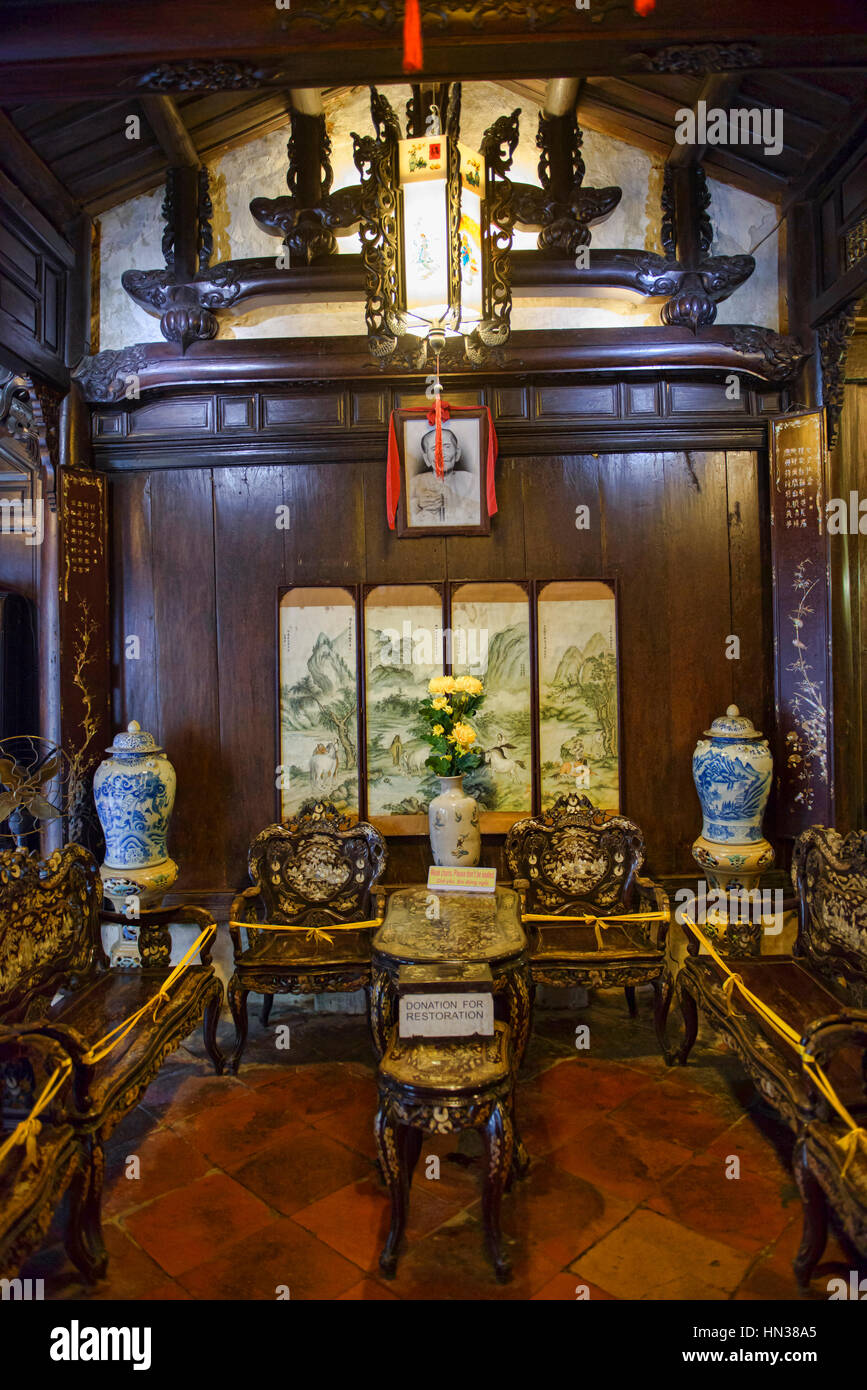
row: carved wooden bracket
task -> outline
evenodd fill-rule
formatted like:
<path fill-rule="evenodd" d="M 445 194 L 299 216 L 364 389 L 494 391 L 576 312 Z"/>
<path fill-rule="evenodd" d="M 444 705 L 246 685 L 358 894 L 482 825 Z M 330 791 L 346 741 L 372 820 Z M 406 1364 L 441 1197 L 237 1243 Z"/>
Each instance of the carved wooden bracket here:
<path fill-rule="evenodd" d="M 661 311 L 662 322 L 670 326 L 688 326 L 694 331 L 715 321 L 717 313 L 716 304 L 730 296 L 754 272 L 755 262 L 751 255 L 709 257 L 714 232 L 706 211 L 711 203 L 705 172 L 699 164 L 676 167 L 666 163 L 663 184 L 661 238 L 665 256 L 662 272 L 656 280 L 656 292 L 672 295 Z"/>
<path fill-rule="evenodd" d="M 289 194 L 276 199 L 256 198 L 250 202 L 250 212 L 258 226 L 269 234 L 282 237 L 288 266 L 306 265 L 318 257 L 337 253 L 336 233 L 353 231 L 358 227 L 362 214 L 362 191 L 359 185 L 344 187 L 332 193 L 331 143 L 327 133 L 324 114 L 314 115 L 292 110 L 291 114 L 291 133 L 287 148 L 288 160 L 287 183 Z"/>
<path fill-rule="evenodd" d="M 178 343 L 184 352 L 191 342 L 213 339 L 218 333 L 218 321 L 213 310 L 228 307 L 238 296 L 240 287 L 230 262 L 219 264 L 212 272 L 208 270 L 213 247 L 212 216 L 208 170 L 202 167 L 172 167 L 167 170 L 165 195 L 162 209 L 165 225 L 162 241 L 165 269 L 145 271 L 126 270 L 121 277 L 123 287 L 141 307 L 160 313 L 160 329 L 167 341 Z"/>
<path fill-rule="evenodd" d="M 845 394 L 845 365 L 850 341 L 854 331 L 859 301 L 856 299 L 846 304 L 833 316 L 818 326 L 817 331 L 819 341 L 822 372 L 822 400 L 826 410 L 828 447 L 832 449 L 836 442 Z"/>
<path fill-rule="evenodd" d="M 562 115 L 552 115 L 540 110 L 536 145 L 541 152 L 538 167 L 540 186 L 511 182 L 511 201 L 515 223 L 525 228 L 539 231 L 538 246 L 540 250 L 554 249 L 574 259 L 580 247 L 589 246 L 591 238 L 590 225 L 608 215 L 620 202 L 623 192 L 617 185 L 599 189 L 582 187 L 585 171 L 581 150 L 583 135 L 573 111 Z"/>

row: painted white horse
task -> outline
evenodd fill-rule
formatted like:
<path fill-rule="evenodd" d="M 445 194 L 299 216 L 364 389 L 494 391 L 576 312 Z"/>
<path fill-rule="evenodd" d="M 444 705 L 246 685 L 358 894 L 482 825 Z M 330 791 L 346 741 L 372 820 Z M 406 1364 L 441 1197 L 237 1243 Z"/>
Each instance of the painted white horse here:
<path fill-rule="evenodd" d="M 312 787 L 319 792 L 328 791 L 333 787 L 338 768 L 338 754 L 335 742 L 330 742 L 326 744 L 318 743 L 310 759 L 309 770 Z"/>
<path fill-rule="evenodd" d="M 512 758 L 507 750 L 511 750 L 516 747 L 502 739 L 498 744 L 485 751 L 485 761 L 495 776 L 508 776 L 513 783 L 518 777 L 518 769 L 526 769 L 523 761 Z"/>

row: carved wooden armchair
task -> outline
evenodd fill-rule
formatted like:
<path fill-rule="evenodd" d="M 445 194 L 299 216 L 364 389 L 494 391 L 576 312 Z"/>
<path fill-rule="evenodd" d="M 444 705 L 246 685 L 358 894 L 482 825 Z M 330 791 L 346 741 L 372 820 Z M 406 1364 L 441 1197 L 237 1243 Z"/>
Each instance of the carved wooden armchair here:
<path fill-rule="evenodd" d="M 247 997 L 250 991 L 265 995 L 261 1020 L 266 1027 L 275 993 L 353 992 L 370 987 L 370 925 L 343 929 L 352 922 L 367 923 L 384 915 L 385 893 L 374 888 L 385 870 L 388 855 L 383 837 L 372 825 L 343 818 L 331 803 L 310 801 L 287 823 L 268 826 L 252 842 L 247 860 L 252 885 L 233 900 L 230 925 L 236 966 L 227 991 L 236 1030 L 236 1048 L 229 1068 L 237 1072 L 247 1037 Z M 246 928 L 248 946 L 242 944 L 241 929 Z"/>
<path fill-rule="evenodd" d="M 85 848 L 71 843 L 44 860 L 22 849 L 0 852 L 0 1022 L 22 1039 L 49 1038 L 60 1044 L 72 1062 L 66 1116 L 82 1152 L 82 1169 L 87 1175 L 86 1189 L 81 1195 L 80 1265 L 90 1279 L 101 1278 L 107 1264 L 100 1226 L 104 1142 L 118 1122 L 134 1107 L 165 1059 L 203 1019 L 205 1044 L 218 1073 L 224 1064 L 216 1044 L 216 1029 L 224 992 L 211 964 L 208 940 L 201 945 L 199 965 L 191 962 L 158 1002 L 157 995 L 172 973 L 169 921 L 191 921 L 203 930 L 216 930 L 212 917 L 201 908 L 185 907 L 143 912 L 139 919 L 140 969 L 110 968 L 101 943 L 100 919 L 118 920 L 116 914 L 101 914 L 102 886 L 95 859 Z M 106 1046 L 114 1029 L 145 1008 L 135 1025 L 111 1046 Z"/>
<path fill-rule="evenodd" d="M 533 982 L 552 986 L 596 988 L 624 986 L 630 1015 L 635 1016 L 635 985 L 650 982 L 658 995 L 668 920 L 613 922 L 606 927 L 605 918 L 644 912 L 669 912 L 663 888 L 639 874 L 645 858 L 643 834 L 635 823 L 620 815 L 606 815 L 585 796 L 574 793 L 563 795 L 543 817 L 516 821 L 506 837 L 506 856 L 516 889 L 522 895 L 530 944 Z M 533 922 L 532 916 L 589 917 L 597 920 L 586 922 Z"/>
<path fill-rule="evenodd" d="M 685 924 L 689 953 L 675 980 L 674 994 L 683 1015 L 686 1034 L 677 1048 L 664 1047 L 667 1062 L 685 1064 L 697 1036 L 699 1009 L 733 1045 L 760 1094 L 797 1135 L 793 1167 L 804 1207 L 804 1233 L 793 1267 L 799 1282 L 806 1286 L 825 1245 L 828 1207 L 835 1212 L 861 1254 L 867 1254 L 867 1077 L 867 834 L 859 832 L 844 838 L 833 830 L 814 826 L 800 835 L 793 854 L 792 875 L 799 902 L 798 934 L 793 957 L 769 956 L 735 960 L 730 971 L 721 957 L 701 952 L 700 932 Z M 811 1061 L 822 1069 L 839 1101 L 862 1132 L 860 1140 L 848 1140 L 850 1128 L 817 1084 Z M 794 1032 L 790 1041 L 768 1018 L 766 1008 Z M 752 998 L 745 996 L 736 980 L 742 981 Z M 854 1152 L 838 1143 L 843 1138 Z"/>

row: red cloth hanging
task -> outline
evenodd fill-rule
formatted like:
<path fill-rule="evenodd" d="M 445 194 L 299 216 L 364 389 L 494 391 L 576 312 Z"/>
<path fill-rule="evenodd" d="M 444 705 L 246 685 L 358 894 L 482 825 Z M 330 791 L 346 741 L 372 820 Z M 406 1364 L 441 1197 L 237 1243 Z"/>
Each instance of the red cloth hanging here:
<path fill-rule="evenodd" d="M 435 433 L 435 471 L 437 478 L 441 480 L 444 476 L 444 463 L 442 443 L 442 421 L 443 417 L 441 395 L 441 391 L 437 391 L 435 395 L 435 409 L 434 413 Z"/>
<path fill-rule="evenodd" d="M 397 508 L 401 489 L 400 459 L 394 424 L 394 412 L 389 419 L 386 481 L 387 518 L 390 530 L 395 528 Z M 488 426 L 488 441 L 485 483 L 488 514 L 493 515 L 498 511 L 495 488 L 495 467 L 498 451 L 498 442 L 489 407 L 487 408 Z M 435 426 L 438 412 L 441 420 L 447 421 L 452 414 L 472 413 L 477 407 L 450 407 L 448 403 L 440 400 L 438 395 L 434 408 L 421 407 L 406 412 L 412 415 L 427 416 L 428 423 Z"/>
<path fill-rule="evenodd" d="M 403 68 L 405 72 L 418 72 L 422 70 L 423 62 L 423 52 L 422 29 L 419 0 L 405 0 L 404 29 L 404 45 Z"/>
<path fill-rule="evenodd" d="M 636 14 L 643 17 L 653 12 L 655 8 L 655 0 L 633 0 L 633 7 Z"/>

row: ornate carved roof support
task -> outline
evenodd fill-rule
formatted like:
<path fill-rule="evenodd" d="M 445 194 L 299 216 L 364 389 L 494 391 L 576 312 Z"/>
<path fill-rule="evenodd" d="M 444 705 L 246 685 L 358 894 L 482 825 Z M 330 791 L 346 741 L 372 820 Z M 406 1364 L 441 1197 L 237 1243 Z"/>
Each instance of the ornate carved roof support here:
<path fill-rule="evenodd" d="M 215 338 L 219 325 L 212 309 L 225 307 L 237 297 L 238 289 L 234 272 L 229 263 L 217 266 L 212 275 L 208 270 L 213 244 L 208 172 L 206 167 L 177 166 L 167 169 L 165 196 L 162 209 L 165 225 L 162 241 L 165 269 L 146 271 L 127 270 L 121 277 L 124 290 L 147 311 L 159 313 L 162 336 L 168 341 L 178 343 L 183 351 L 193 342 Z"/>
<path fill-rule="evenodd" d="M 291 133 L 287 148 L 288 160 L 287 183 L 289 194 L 276 199 L 256 198 L 250 202 L 250 211 L 257 225 L 264 231 L 283 238 L 284 258 L 286 267 L 297 267 L 337 252 L 336 236 L 349 234 L 357 228 L 361 215 L 361 188 L 351 185 L 331 193 L 333 174 L 330 158 L 332 147 L 327 132 L 325 114 L 308 96 L 303 101 L 304 110 L 298 108 L 299 96 L 292 92 Z"/>
<path fill-rule="evenodd" d="M 857 299 L 846 304 L 834 315 L 818 326 L 817 331 L 819 341 L 822 372 L 822 400 L 826 410 L 828 447 L 832 449 L 836 442 L 845 394 L 845 365 L 849 346 L 854 330 L 859 303 Z"/>
<path fill-rule="evenodd" d="M 726 298 L 753 273 L 755 262 L 751 255 L 709 257 L 713 234 L 712 225 L 707 214 L 710 198 L 704 171 L 698 163 L 676 166 L 667 162 L 664 176 L 661 238 L 666 259 L 667 274 L 659 283 L 660 292 L 673 295 L 661 310 L 661 321 L 670 326 L 687 326 L 694 331 L 715 321 L 717 313 L 716 304 Z"/>
<path fill-rule="evenodd" d="M 541 188 L 523 183 L 512 183 L 512 207 L 515 223 L 527 229 L 539 231 L 538 242 L 539 249 L 556 249 L 566 256 L 575 257 L 579 248 L 589 246 L 591 238 L 590 225 L 608 215 L 620 202 L 622 190 L 614 185 L 600 189 L 582 187 L 586 169 L 580 152 L 583 139 L 573 108 L 557 116 L 540 110 L 537 146 L 541 152 L 538 167 Z"/>

